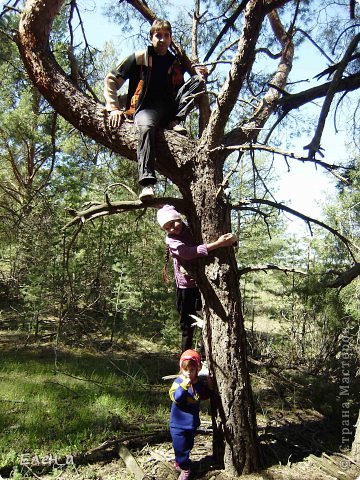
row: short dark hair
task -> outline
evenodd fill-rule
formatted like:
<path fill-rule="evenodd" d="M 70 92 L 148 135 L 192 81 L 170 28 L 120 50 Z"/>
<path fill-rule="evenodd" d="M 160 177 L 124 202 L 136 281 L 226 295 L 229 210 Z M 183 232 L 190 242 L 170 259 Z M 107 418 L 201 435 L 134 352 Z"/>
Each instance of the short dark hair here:
<path fill-rule="evenodd" d="M 154 36 L 153 35 L 157 30 L 164 29 L 168 30 L 170 33 L 171 36 L 172 34 L 172 29 L 171 25 L 169 21 L 162 19 L 158 18 L 156 19 L 155 19 L 151 26 L 150 31 L 150 37 Z"/>

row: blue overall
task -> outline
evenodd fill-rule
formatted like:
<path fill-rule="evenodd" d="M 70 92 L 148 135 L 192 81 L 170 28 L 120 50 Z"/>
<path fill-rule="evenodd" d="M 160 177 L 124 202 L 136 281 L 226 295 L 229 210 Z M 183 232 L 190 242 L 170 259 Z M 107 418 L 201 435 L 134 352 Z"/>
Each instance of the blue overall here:
<path fill-rule="evenodd" d="M 169 391 L 170 397 L 173 403 L 172 404 L 170 416 L 170 433 L 172 438 L 172 442 L 175 454 L 175 460 L 181 469 L 186 470 L 190 468 L 190 453 L 193 447 L 196 430 L 200 423 L 199 411 L 200 409 L 200 400 L 209 398 L 209 390 L 206 381 L 204 377 L 198 377 L 198 382 L 194 384 L 185 385 L 182 378 L 178 377 L 173 383 Z"/>

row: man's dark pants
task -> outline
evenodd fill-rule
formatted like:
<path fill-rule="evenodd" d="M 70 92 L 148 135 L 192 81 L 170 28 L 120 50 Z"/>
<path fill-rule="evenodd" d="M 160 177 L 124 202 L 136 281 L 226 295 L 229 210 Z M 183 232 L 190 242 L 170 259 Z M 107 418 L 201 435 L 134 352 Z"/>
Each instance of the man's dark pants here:
<path fill-rule="evenodd" d="M 173 120 L 180 122 L 184 120 L 186 116 L 193 108 L 196 95 L 205 90 L 205 81 L 199 76 L 195 75 L 188 80 L 179 90 L 174 103 L 165 103 L 159 102 L 153 105 L 148 105 L 143 109 L 139 110 L 135 115 L 134 122 L 138 126 L 139 136 L 137 154 L 139 174 L 139 183 L 143 186 L 156 184 L 155 165 L 155 143 L 156 131 L 157 127 L 164 128 Z"/>

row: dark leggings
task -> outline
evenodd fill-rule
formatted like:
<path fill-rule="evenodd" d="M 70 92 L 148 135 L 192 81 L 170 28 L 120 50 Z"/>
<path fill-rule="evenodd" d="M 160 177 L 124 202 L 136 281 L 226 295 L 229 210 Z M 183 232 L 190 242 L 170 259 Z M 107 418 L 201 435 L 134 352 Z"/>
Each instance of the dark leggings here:
<path fill-rule="evenodd" d="M 192 348 L 193 344 L 193 340 L 194 328 L 195 327 L 191 325 L 196 321 L 188 314 L 196 314 L 197 310 L 201 310 L 201 296 L 198 288 L 197 287 L 193 288 L 183 288 L 185 289 L 177 288 L 176 292 L 177 298 L 177 308 L 180 314 L 180 327 L 182 336 L 181 347 L 182 351 Z"/>

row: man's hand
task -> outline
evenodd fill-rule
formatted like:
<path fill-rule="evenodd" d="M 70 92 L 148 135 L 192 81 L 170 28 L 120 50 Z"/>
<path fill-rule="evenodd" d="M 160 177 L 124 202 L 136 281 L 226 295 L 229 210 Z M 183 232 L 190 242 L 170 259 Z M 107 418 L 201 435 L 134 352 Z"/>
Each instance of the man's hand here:
<path fill-rule="evenodd" d="M 195 70 L 197 74 L 205 79 L 207 78 L 208 74 L 208 70 L 206 66 L 197 66 L 196 65 Z"/>
<path fill-rule="evenodd" d="M 113 110 L 109 112 L 109 122 L 110 126 L 115 127 L 120 127 L 121 124 L 123 120 L 123 112 L 120 110 Z"/>

